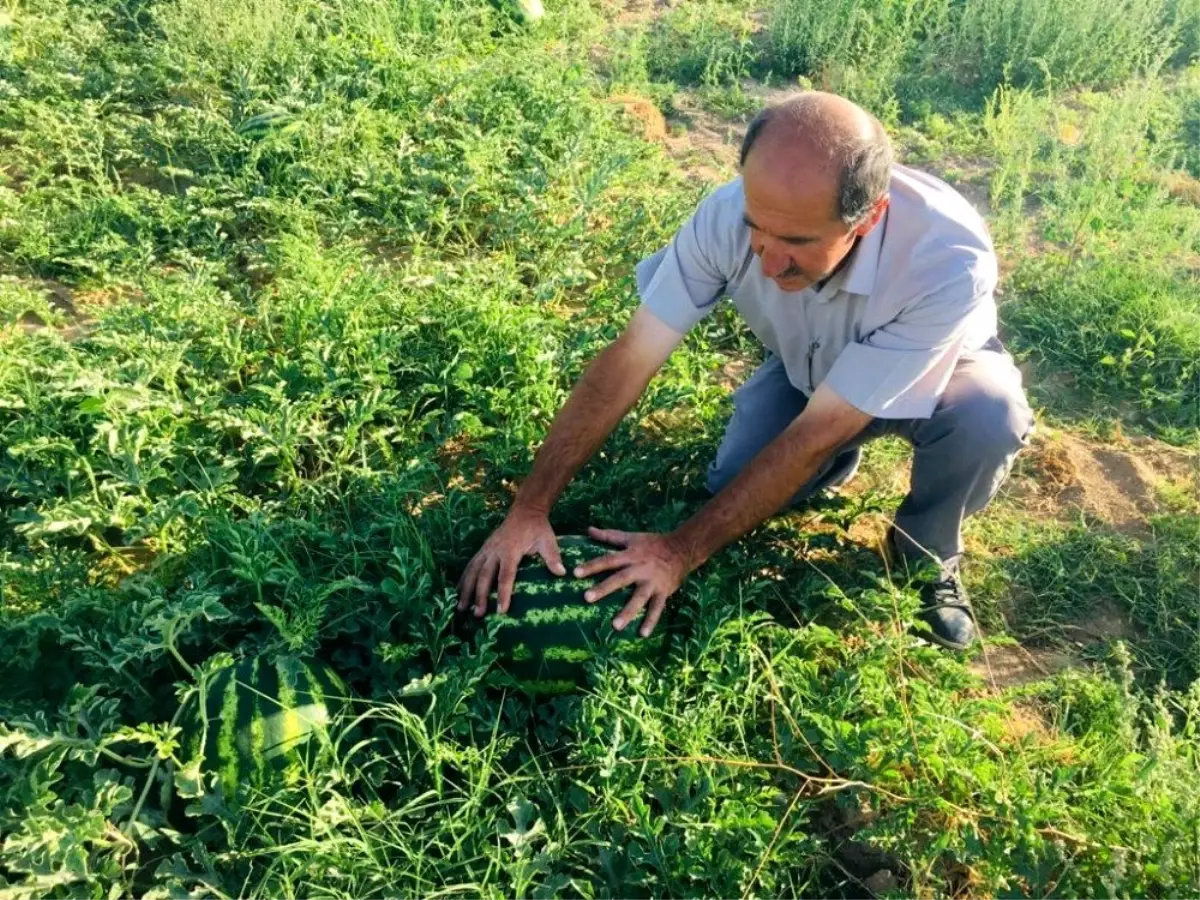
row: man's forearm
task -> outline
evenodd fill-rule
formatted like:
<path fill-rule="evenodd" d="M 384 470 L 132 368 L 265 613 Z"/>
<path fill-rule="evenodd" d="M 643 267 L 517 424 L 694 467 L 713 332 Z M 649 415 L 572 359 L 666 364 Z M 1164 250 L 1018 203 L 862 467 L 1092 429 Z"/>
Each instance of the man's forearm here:
<path fill-rule="evenodd" d="M 727 486 L 669 536 L 687 561 L 690 569 L 695 569 L 724 546 L 736 540 L 783 507 L 791 498 L 818 470 L 835 449 L 835 445 L 814 440 L 804 427 L 795 422 L 758 453 Z"/>
<path fill-rule="evenodd" d="M 619 343 L 605 349 L 592 363 L 554 420 L 545 441 L 537 453 L 531 472 L 520 488 L 513 505 L 547 513 L 575 474 L 587 462 L 642 393 L 649 379 L 629 378 L 623 348 Z"/>

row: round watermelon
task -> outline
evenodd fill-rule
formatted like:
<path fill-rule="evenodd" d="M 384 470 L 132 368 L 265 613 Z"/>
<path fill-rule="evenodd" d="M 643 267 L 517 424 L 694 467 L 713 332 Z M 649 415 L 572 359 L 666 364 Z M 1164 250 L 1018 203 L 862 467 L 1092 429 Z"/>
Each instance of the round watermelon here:
<path fill-rule="evenodd" d="M 510 15 L 519 25 L 530 26 L 541 20 L 544 15 L 544 8 L 541 0 L 492 0 L 493 4 Z"/>
<path fill-rule="evenodd" d="M 496 594 L 489 601 L 489 617 L 480 621 L 468 613 L 468 629 L 494 627 L 495 650 L 503 674 L 500 681 L 531 694 L 560 694 L 575 691 L 587 683 L 588 663 L 599 658 L 616 658 L 645 662 L 659 657 L 664 650 L 668 623 L 661 621 L 648 639 L 639 635 L 642 616 L 618 632 L 611 622 L 632 596 L 631 587 L 612 593 L 592 604 L 583 598 L 584 592 L 613 574 L 607 571 L 594 578 L 576 578 L 571 575 L 574 567 L 587 560 L 613 552 L 614 548 L 577 536 L 561 536 L 557 541 L 567 573 L 564 577 L 552 574 L 538 557 L 525 560 L 518 569 L 509 608 L 505 616 L 495 616 Z"/>
<path fill-rule="evenodd" d="M 328 666 L 319 662 L 289 657 L 274 659 L 255 657 L 225 668 L 206 680 L 185 714 L 181 757 L 186 761 L 199 760 L 206 783 L 210 773 L 216 773 L 226 803 L 236 807 L 246 791 L 263 791 L 274 785 L 294 784 L 317 757 L 318 750 L 328 745 L 327 728 L 348 697 L 348 689 L 340 677 Z"/>

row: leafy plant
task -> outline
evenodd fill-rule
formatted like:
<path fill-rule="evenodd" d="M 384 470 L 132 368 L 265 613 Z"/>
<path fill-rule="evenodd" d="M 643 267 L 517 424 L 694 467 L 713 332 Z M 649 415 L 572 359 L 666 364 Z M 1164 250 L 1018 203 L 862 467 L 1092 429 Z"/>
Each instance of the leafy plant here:
<path fill-rule="evenodd" d="M 1154 547 L 1077 532 L 1029 538 L 1010 579 L 1043 586 L 1055 611 L 1075 599 L 1053 567 L 1064 559 L 1122 597 L 1148 636 L 1084 673 L 1061 675 L 1004 696 L 987 692 L 964 664 L 909 637 L 918 591 L 845 536 L 855 514 L 888 510 L 897 498 L 871 494 L 768 522 L 699 571 L 677 598 L 680 638 L 661 666 L 596 662 L 593 691 L 536 705 L 495 688 L 489 642 L 465 643 L 450 628 L 456 575 L 493 526 L 571 383 L 637 306 L 632 270 L 686 219 L 703 192 L 606 100 L 616 83 L 668 103 L 668 79 L 701 86 L 713 108 L 744 116 L 756 74 L 842 72 L 836 84 L 893 118 L 906 108 L 957 102 L 953 118 L 922 118 L 926 145 L 990 160 L 994 206 L 1011 223 L 1033 198 L 1046 213 L 1037 223 L 1065 252 L 1016 270 L 1004 317 L 1017 349 L 1075 373 L 1093 395 L 1127 397 L 1146 427 L 1187 433 L 1196 348 L 1182 270 L 1189 212 L 1154 183 L 1188 158 L 1179 136 L 1189 117 L 1177 90 L 1143 78 L 1067 114 L 1058 100 L 1004 89 L 984 112 L 976 96 L 941 88 L 930 63 L 962 8 L 943 4 L 679 5 L 640 37 L 623 10 L 576 0 L 552 5 L 537 29 L 520 29 L 485 0 L 253 0 L 62 3 L 30 0 L 0 16 L 0 646 L 0 897 L 476 894 L 551 896 L 966 894 L 1195 894 L 1196 773 L 1197 665 L 1182 601 L 1195 569 L 1191 507 L 1156 520 Z M 593 524 L 668 529 L 695 511 L 730 400 L 713 374 L 733 358 L 753 363 L 757 345 L 728 308 L 698 326 L 554 511 L 562 534 Z M 332 761 L 235 815 L 196 768 L 179 769 L 177 715 L 199 679 L 238 658 L 282 651 L 327 660 L 360 696 L 335 738 Z M 1063 66 L 1081 78 L 1125 76 L 1109 54 L 1088 69 L 1064 46 Z M 999 32 L 980 27 L 958 50 L 1004 56 Z M 1086 136 L 1074 150 L 1055 149 L 1054 128 L 1071 122 Z M 597 58 L 616 30 L 633 35 L 625 57 Z M 168 778 L 188 803 L 165 809 L 159 794 Z M 872 448 L 874 465 L 896 468 L 895 448 Z M 1145 32 L 1139 16 L 1103 35 Z M 1174 12 L 1153 42 L 1171 46 Z M 1022 29 L 1041 12 L 1013 7 Z"/>

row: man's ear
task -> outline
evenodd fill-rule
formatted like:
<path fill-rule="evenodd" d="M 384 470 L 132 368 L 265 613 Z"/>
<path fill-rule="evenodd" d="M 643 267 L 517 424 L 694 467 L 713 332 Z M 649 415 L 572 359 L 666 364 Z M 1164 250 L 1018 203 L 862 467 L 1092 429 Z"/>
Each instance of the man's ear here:
<path fill-rule="evenodd" d="M 884 193 L 875 203 L 871 209 L 867 217 L 853 230 L 853 234 L 859 237 L 864 237 L 871 232 L 881 219 L 890 204 L 890 194 Z"/>

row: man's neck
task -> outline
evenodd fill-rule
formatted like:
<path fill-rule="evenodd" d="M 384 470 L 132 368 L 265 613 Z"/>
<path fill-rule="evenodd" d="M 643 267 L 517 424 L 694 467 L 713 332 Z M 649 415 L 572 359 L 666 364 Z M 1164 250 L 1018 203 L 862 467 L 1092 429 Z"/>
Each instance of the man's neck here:
<path fill-rule="evenodd" d="M 854 242 L 842 259 L 831 273 L 819 282 L 814 285 L 815 291 L 818 292 L 822 291 L 827 283 L 847 265 L 857 249 L 861 240 L 861 236 L 856 236 Z"/>

